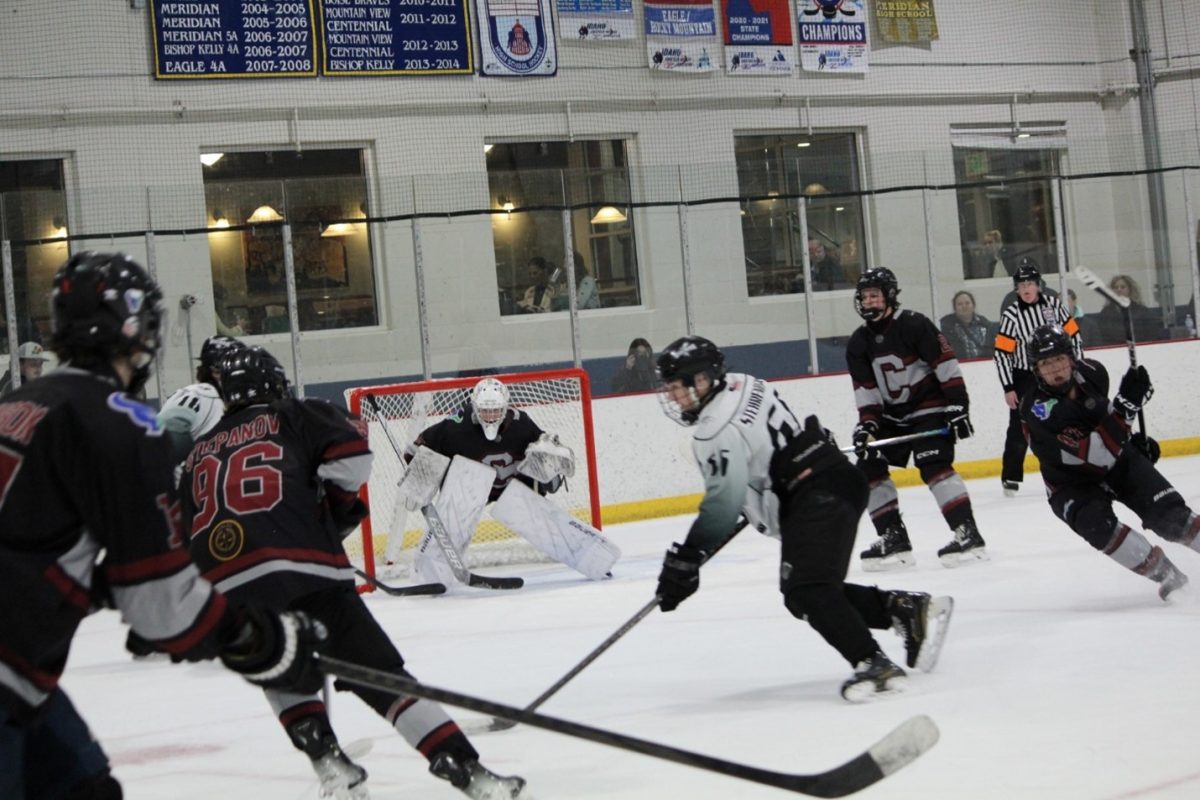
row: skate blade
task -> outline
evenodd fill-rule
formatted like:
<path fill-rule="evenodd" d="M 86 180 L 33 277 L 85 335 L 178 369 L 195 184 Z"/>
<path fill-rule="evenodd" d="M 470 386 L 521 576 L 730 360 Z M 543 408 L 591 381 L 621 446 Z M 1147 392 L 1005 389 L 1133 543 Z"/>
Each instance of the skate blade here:
<path fill-rule="evenodd" d="M 915 558 L 911 552 L 903 552 L 880 558 L 862 558 L 862 569 L 867 572 L 880 572 L 906 569 L 915 566 Z"/>
<path fill-rule="evenodd" d="M 920 649 L 917 656 L 915 667 L 923 672 L 931 672 L 936 666 L 947 633 L 954 607 L 953 597 L 943 596 L 931 599 L 927 620 L 927 636 Z"/>
<path fill-rule="evenodd" d="M 843 698 L 848 702 L 856 704 L 871 703 L 892 696 L 903 693 L 908 689 L 908 678 L 901 676 L 890 679 L 885 689 L 877 691 L 872 681 L 865 681 L 847 688 L 842 693 Z"/>
<path fill-rule="evenodd" d="M 969 564 L 976 561 L 987 561 L 991 559 L 987 553 L 985 547 L 980 547 L 961 553 L 951 553 L 938 557 L 944 567 L 949 568 L 955 568 Z"/>
<path fill-rule="evenodd" d="M 1159 590 L 1159 595 L 1162 600 L 1167 603 L 1173 603 L 1184 599 L 1192 594 L 1189 581 L 1184 575 L 1182 582 L 1176 583 L 1169 587 L 1161 584 Z"/>

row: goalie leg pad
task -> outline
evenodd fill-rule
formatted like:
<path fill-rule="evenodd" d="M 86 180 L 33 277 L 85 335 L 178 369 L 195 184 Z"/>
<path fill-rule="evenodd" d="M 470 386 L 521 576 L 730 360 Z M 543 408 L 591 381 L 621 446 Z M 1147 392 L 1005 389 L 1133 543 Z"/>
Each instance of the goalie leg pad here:
<path fill-rule="evenodd" d="M 593 527 L 573 517 L 563 509 L 542 497 L 519 481 L 512 481 L 492 508 L 492 516 L 519 534 L 542 553 L 578 571 L 590 579 L 597 580 L 609 577 L 612 566 L 620 556 L 620 550 Z"/>
<path fill-rule="evenodd" d="M 440 493 L 432 505 L 442 520 L 456 550 L 461 555 L 465 552 L 479 522 L 496 477 L 495 469 L 476 461 L 456 455 L 451 461 L 442 484 Z M 413 561 L 412 578 L 414 583 L 438 582 L 453 586 L 456 581 L 439 547 L 427 531 L 419 545 Z"/>

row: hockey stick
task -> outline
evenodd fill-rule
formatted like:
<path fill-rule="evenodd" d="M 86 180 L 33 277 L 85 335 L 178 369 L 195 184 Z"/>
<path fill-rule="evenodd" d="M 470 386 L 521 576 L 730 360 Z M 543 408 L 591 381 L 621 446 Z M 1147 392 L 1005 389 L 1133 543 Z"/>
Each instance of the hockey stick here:
<path fill-rule="evenodd" d="M 416 596 L 445 594 L 447 588 L 444 584 L 437 582 L 416 585 L 398 586 L 387 584 L 355 566 L 354 571 L 362 579 L 376 588 L 392 596 Z"/>
<path fill-rule="evenodd" d="M 377 690 L 421 698 L 507 719 L 534 727 L 744 780 L 817 797 L 840 797 L 862 790 L 907 765 L 932 747 L 938 741 L 939 731 L 930 717 L 920 715 L 909 719 L 871 747 L 848 761 L 825 772 L 806 774 L 776 772 L 533 712 L 421 683 L 402 676 L 317 654 L 318 666 L 326 673 L 351 683 Z"/>
<path fill-rule="evenodd" d="M 478 575 L 469 571 L 453 544 L 439 516 L 430 504 L 422 509 L 428 525 L 430 533 L 441 551 L 455 578 L 466 585 L 480 588 L 499 589 L 519 589 L 525 584 L 520 577 L 497 578 Z M 375 396 L 367 393 L 364 398 L 374 411 L 387 438 L 402 468 L 404 464 L 403 451 L 387 424 Z"/>
<path fill-rule="evenodd" d="M 555 683 L 524 708 L 524 712 L 533 712 L 594 661 L 654 610 L 662 600 L 661 595 L 655 595 L 628 620 Z M 493 718 L 487 721 L 467 722 L 461 726 L 466 733 L 484 733 L 506 730 L 515 726 L 517 722 L 510 719 Z M 720 543 L 711 553 L 707 554 L 703 563 L 707 562 L 749 524 L 748 519 L 742 516 L 732 534 Z"/>
<path fill-rule="evenodd" d="M 950 430 L 947 426 L 936 429 L 893 437 L 869 442 L 866 447 L 875 449 L 903 443 L 929 437 L 950 435 Z M 840 447 L 840 451 L 847 454 L 854 453 L 856 448 L 852 446 Z"/>
<path fill-rule="evenodd" d="M 1120 295 L 1114 291 L 1093 272 L 1089 268 L 1076 266 L 1073 271 L 1085 286 L 1092 289 L 1122 309 L 1125 324 L 1126 340 L 1129 356 L 1130 366 L 1136 368 L 1137 364 L 1136 346 L 1130 298 Z M 1140 430 L 1144 434 L 1146 430 L 1144 412 L 1139 408 L 1137 415 Z"/>

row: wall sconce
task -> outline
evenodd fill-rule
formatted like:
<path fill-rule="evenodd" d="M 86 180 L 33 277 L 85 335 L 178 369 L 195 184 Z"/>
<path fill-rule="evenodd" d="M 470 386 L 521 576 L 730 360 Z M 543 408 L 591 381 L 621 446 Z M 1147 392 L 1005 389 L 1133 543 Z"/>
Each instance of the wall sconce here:
<path fill-rule="evenodd" d="M 209 227 L 216 228 L 228 228 L 230 225 L 229 221 L 221 210 L 217 209 L 213 209 L 212 214 L 213 224 Z"/>
<path fill-rule="evenodd" d="M 224 157 L 224 153 L 217 152 L 215 153 L 200 153 L 200 162 L 206 167 L 211 167 Z"/>
<path fill-rule="evenodd" d="M 591 219 L 591 224 L 604 224 L 625 222 L 627 218 L 625 214 L 617 208 L 613 206 L 602 206 Z"/>
<path fill-rule="evenodd" d="M 339 238 L 355 234 L 357 232 L 353 223 L 338 222 L 327 225 L 320 235 L 324 238 Z"/>
<path fill-rule="evenodd" d="M 485 155 L 489 154 L 492 150 L 494 148 L 494 144 L 488 143 L 483 144 L 483 151 Z"/>
<path fill-rule="evenodd" d="M 497 197 L 497 201 L 500 208 L 506 212 L 506 218 L 511 221 L 511 214 L 515 207 L 515 204 L 505 196 L 502 195 Z"/>
<path fill-rule="evenodd" d="M 819 183 L 811 183 L 803 188 L 803 194 L 808 195 L 828 194 L 828 190 L 825 186 Z"/>
<path fill-rule="evenodd" d="M 279 221 L 284 218 L 270 205 L 262 205 L 255 209 L 246 222 L 255 223 Z"/>
<path fill-rule="evenodd" d="M 52 225 L 54 229 L 53 235 L 57 238 L 67 238 L 68 234 L 66 226 L 65 219 L 60 215 L 56 215 L 52 220 Z"/>

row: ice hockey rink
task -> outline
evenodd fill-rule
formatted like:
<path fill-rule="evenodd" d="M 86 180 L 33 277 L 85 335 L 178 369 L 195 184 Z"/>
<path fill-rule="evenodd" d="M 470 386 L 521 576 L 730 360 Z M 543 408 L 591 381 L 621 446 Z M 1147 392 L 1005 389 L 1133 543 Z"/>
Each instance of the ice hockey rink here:
<path fill-rule="evenodd" d="M 865 578 L 855 559 L 849 580 L 955 596 L 956 611 L 939 665 L 933 674 L 913 673 L 908 694 L 866 705 L 848 705 L 836 693 L 849 668 L 817 635 L 783 609 L 776 585 L 777 543 L 752 531 L 744 533 L 703 568 L 700 592 L 668 616 L 655 611 L 540 709 L 547 714 L 772 770 L 804 773 L 824 771 L 856 755 L 909 716 L 927 713 L 941 729 L 941 742 L 916 762 L 856 796 L 867 798 L 1033 798 L 1114 800 L 1200 797 L 1200 591 L 1191 589 L 1170 605 L 1159 600 L 1155 586 L 1093 550 L 1050 515 L 1038 477 L 1029 476 L 1019 498 L 1004 498 L 996 478 L 968 483 L 992 561 L 955 570 L 942 568 L 934 553 L 950 536 L 924 486 L 901 490 L 901 505 L 917 551 L 917 569 Z M 114 612 L 89 618 L 78 635 L 64 683 L 110 755 L 128 798 L 298 800 L 317 798 L 317 785 L 306 759 L 292 748 L 259 692 L 217 666 L 132 662 L 123 650 L 124 628 Z M 611 527 L 607 531 L 625 551 L 610 582 L 590 583 L 555 565 L 496 568 L 482 572 L 523 575 L 528 585 L 511 593 L 464 588 L 437 599 L 368 595 L 370 607 L 402 650 L 414 675 L 431 684 L 515 706 L 526 706 L 652 598 L 663 549 L 686 533 L 688 516 Z M 539 730 L 521 728 L 473 737 L 487 766 L 528 778 L 528 796 L 544 799 L 776 798 L 786 792 Z M 362 759 L 374 798 L 452 799 L 463 795 L 427 774 L 424 760 L 352 695 L 336 694 L 332 718 L 344 744 L 372 747 Z M 1166 459 L 1159 465 L 1194 507 L 1200 502 L 1200 457 Z M 1167 554 L 1200 586 L 1200 554 L 1166 543 Z M 892 658 L 903 659 L 902 642 L 891 632 L 877 633 Z M 864 520 L 859 545 L 874 537 Z"/>

